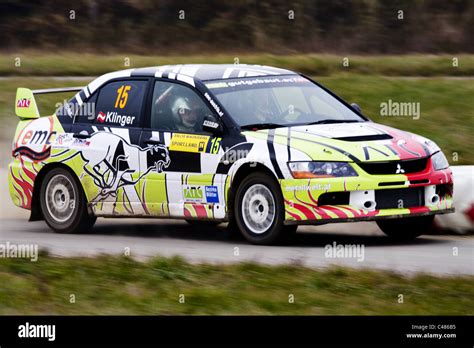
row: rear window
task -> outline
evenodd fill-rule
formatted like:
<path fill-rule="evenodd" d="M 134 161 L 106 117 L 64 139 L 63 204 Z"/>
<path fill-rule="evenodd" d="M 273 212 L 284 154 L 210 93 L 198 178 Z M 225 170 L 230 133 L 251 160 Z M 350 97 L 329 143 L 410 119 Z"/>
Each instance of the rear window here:
<path fill-rule="evenodd" d="M 97 100 L 95 109 L 96 115 L 93 123 L 99 125 L 103 124 L 118 127 L 139 127 L 146 88 L 147 81 L 141 81 L 127 80 L 123 81 L 112 82 L 101 88 Z"/>

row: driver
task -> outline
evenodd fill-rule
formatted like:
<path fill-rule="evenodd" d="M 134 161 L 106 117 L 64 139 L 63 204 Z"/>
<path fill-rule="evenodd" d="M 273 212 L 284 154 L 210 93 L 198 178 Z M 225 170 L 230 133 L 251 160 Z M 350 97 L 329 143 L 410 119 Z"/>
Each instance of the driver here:
<path fill-rule="evenodd" d="M 175 125 L 177 130 L 185 132 L 191 132 L 196 131 L 196 128 L 201 107 L 199 103 L 196 99 L 187 97 L 179 97 L 172 103 L 172 113 Z"/>
<path fill-rule="evenodd" d="M 258 93 L 254 95 L 255 115 L 257 119 L 257 121 L 264 122 L 271 122 L 273 117 L 271 106 L 270 96 L 269 93 L 264 93 L 262 94 Z"/>

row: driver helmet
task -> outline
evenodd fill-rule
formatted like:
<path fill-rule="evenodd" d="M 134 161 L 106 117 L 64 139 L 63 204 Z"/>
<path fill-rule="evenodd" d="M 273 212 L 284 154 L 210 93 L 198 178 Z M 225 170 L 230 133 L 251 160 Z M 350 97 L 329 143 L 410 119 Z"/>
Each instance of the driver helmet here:
<path fill-rule="evenodd" d="M 172 113 L 174 120 L 177 124 L 181 124 L 180 123 L 186 127 L 194 127 L 197 121 L 198 112 L 200 107 L 198 103 L 194 100 L 188 97 L 179 97 L 172 103 Z"/>

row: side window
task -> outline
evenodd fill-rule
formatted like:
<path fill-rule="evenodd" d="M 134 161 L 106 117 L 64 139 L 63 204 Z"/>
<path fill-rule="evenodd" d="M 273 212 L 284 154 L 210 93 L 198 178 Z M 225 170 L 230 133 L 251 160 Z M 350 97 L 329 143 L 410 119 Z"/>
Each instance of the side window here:
<path fill-rule="evenodd" d="M 89 124 L 93 123 L 95 119 L 96 114 L 95 109 L 97 98 L 98 93 L 96 92 L 91 96 L 79 107 L 75 110 L 74 123 Z"/>
<path fill-rule="evenodd" d="M 97 92 L 95 94 L 89 97 L 86 102 L 79 106 L 75 97 L 73 97 L 67 101 L 62 102 L 61 104 L 55 112 L 56 116 L 62 119 L 64 123 L 72 123 L 74 119 L 74 123 L 92 123 L 95 117 L 95 104 L 97 97 Z"/>
<path fill-rule="evenodd" d="M 139 127 L 141 114 L 147 83 L 147 81 L 141 81 L 127 80 L 123 81 L 111 82 L 100 89 L 96 104 L 95 111 L 96 116 L 93 122 L 95 124 L 101 124 L 119 127 Z"/>
<path fill-rule="evenodd" d="M 191 88 L 175 83 L 163 81 L 156 81 L 154 87 L 151 112 L 151 119 L 150 128 L 156 129 L 190 133 L 199 132 L 203 132 L 202 125 L 204 118 L 212 113 L 208 107 L 200 97 Z"/>

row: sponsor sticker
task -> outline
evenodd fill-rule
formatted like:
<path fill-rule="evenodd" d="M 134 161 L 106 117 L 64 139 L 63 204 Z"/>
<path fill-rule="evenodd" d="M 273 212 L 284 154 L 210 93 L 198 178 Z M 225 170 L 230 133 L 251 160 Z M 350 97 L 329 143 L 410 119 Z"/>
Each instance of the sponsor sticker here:
<path fill-rule="evenodd" d="M 217 129 L 219 127 L 219 123 L 212 121 L 208 120 L 204 120 L 203 125 L 211 128 Z"/>
<path fill-rule="evenodd" d="M 57 136 L 53 145 L 56 148 L 66 148 L 70 146 L 74 139 L 72 134 L 70 133 L 62 133 L 58 135 Z"/>
<path fill-rule="evenodd" d="M 101 111 L 101 112 L 98 113 L 97 120 L 98 121 L 102 123 L 105 122 L 106 118 L 106 117 L 105 113 Z"/>
<path fill-rule="evenodd" d="M 284 191 L 327 191 L 331 189 L 331 184 L 316 184 L 312 185 L 294 185 L 286 186 Z"/>
<path fill-rule="evenodd" d="M 25 156 L 25 158 L 35 161 L 45 160 L 50 155 L 50 147 L 55 141 L 57 134 L 54 130 L 54 120 L 50 117 L 43 117 L 29 123 L 21 131 L 14 145 L 14 153 Z"/>
<path fill-rule="evenodd" d="M 219 106 L 207 92 L 204 94 L 205 98 L 206 98 L 217 113 L 218 115 L 222 117 L 224 114 L 222 110 L 221 110 Z"/>
<path fill-rule="evenodd" d="M 210 89 L 219 88 L 223 88 L 228 87 L 227 83 L 225 82 L 211 82 L 213 83 L 208 83 L 207 82 L 206 87 Z"/>
<path fill-rule="evenodd" d="M 31 100 L 28 98 L 22 98 L 24 99 L 19 99 L 17 102 L 17 107 L 20 108 L 28 108 L 30 106 Z"/>
<path fill-rule="evenodd" d="M 21 145 L 29 145 L 33 144 L 44 145 L 42 144 L 50 145 L 52 141 L 52 139 L 56 133 L 55 131 L 51 132 L 47 130 L 40 129 L 36 129 L 34 130 L 30 130 L 26 131 L 20 140 Z"/>
<path fill-rule="evenodd" d="M 218 186 L 211 186 L 189 185 L 185 185 L 183 189 L 183 197 L 185 202 L 202 203 L 219 203 Z"/>
<path fill-rule="evenodd" d="M 169 148 L 170 151 L 195 152 L 193 153 L 205 152 L 209 140 L 209 136 L 200 135 L 186 134 L 175 133 L 173 134 Z"/>
<path fill-rule="evenodd" d="M 85 139 L 74 139 L 72 146 L 81 147 L 86 147 L 90 146 L 90 141 Z"/>
<path fill-rule="evenodd" d="M 217 186 L 205 186 L 205 194 L 207 203 L 219 203 L 218 190 Z"/>
<path fill-rule="evenodd" d="M 186 185 L 183 190 L 183 195 L 185 202 L 200 202 L 198 203 L 204 202 L 204 196 L 202 188 L 202 186 Z"/>
<path fill-rule="evenodd" d="M 131 125 L 133 124 L 136 117 L 134 116 L 125 115 L 121 115 L 116 112 L 107 112 L 106 114 L 103 112 L 99 112 L 97 117 L 97 121 L 101 123 L 105 123 L 104 122 L 108 123 L 119 124 L 120 126 Z"/>
<path fill-rule="evenodd" d="M 231 80 L 227 82 L 227 86 L 230 87 L 251 86 L 256 85 L 269 84 L 292 83 L 306 83 L 308 82 L 305 78 L 299 77 L 268 77 L 251 79 Z"/>
<path fill-rule="evenodd" d="M 55 141 L 53 145 L 56 148 L 61 148 L 80 147 L 86 147 L 90 146 L 91 142 L 87 139 L 84 139 L 74 138 L 72 134 L 70 133 L 62 133 L 57 136 Z"/>

